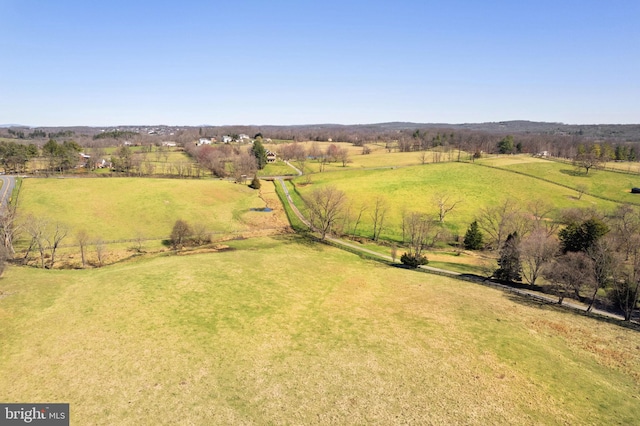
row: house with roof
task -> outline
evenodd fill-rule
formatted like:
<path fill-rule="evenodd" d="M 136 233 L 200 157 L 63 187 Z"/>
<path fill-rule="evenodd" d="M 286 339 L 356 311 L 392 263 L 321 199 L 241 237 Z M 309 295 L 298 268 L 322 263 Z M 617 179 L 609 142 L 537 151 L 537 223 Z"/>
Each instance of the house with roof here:
<path fill-rule="evenodd" d="M 212 139 L 208 138 L 200 138 L 196 144 L 198 146 L 207 145 L 211 145 L 212 143 Z"/>
<path fill-rule="evenodd" d="M 276 153 L 269 150 L 266 150 L 266 155 L 267 163 L 273 163 L 276 161 L 277 157 Z"/>

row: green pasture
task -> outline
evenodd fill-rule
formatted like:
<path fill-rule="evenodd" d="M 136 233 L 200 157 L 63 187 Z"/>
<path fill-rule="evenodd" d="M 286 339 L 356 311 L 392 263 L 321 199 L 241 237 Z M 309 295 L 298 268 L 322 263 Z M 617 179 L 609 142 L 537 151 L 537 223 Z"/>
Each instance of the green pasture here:
<path fill-rule="evenodd" d="M 371 214 L 376 197 L 382 197 L 389 208 L 385 221 L 386 225 L 381 234 L 383 239 L 399 240 L 401 236 L 401 220 L 403 211 L 417 211 L 432 215 L 438 213 L 434 198 L 439 193 L 449 196 L 449 201 L 461 201 L 445 219 L 445 224 L 452 233 L 463 234 L 482 208 L 498 205 L 508 199 L 515 199 L 524 210 L 533 202 L 543 202 L 559 209 L 574 207 L 582 208 L 594 206 L 610 210 L 616 204 L 585 195 L 578 201 L 576 191 L 548 182 L 503 170 L 479 166 L 471 163 L 450 162 L 391 169 L 358 170 L 318 173 L 311 176 L 311 184 L 307 184 L 304 176 L 294 180 L 298 192 L 303 196 L 319 187 L 331 185 L 345 192 L 354 214 L 362 204 L 368 206 L 359 229 L 362 236 L 370 236 L 372 227 Z"/>
<path fill-rule="evenodd" d="M 91 270 L 57 271 L 10 267 L 0 282 L 0 393 L 6 402 L 42 401 L 71 403 L 71 424 L 479 424 L 635 424 L 640 410 L 640 334 L 636 331 L 517 298 L 497 290 L 437 276 L 377 264 L 330 247 L 306 242 L 298 236 L 234 241 L 229 251 L 189 256 L 161 256 Z"/>
<path fill-rule="evenodd" d="M 370 152 L 369 154 L 363 154 L 363 147 L 355 146 L 351 143 L 339 142 L 301 142 L 300 145 L 304 147 L 308 152 L 313 144 L 316 144 L 322 151 L 326 151 L 327 147 L 331 145 L 336 145 L 340 148 L 347 148 L 349 151 L 349 161 L 344 167 L 340 161 L 324 164 L 324 171 L 341 171 L 368 168 L 379 168 L 418 165 L 427 163 L 456 161 L 458 157 L 458 150 L 452 150 L 447 152 L 435 150 L 412 152 L 399 152 L 395 148 L 391 151 L 387 150 L 384 143 L 372 143 L 365 145 Z M 320 172 L 321 165 L 318 160 L 308 159 L 304 164 L 305 172 L 312 173 Z M 271 144 L 266 147 L 274 152 L 278 152 L 280 146 Z M 461 152 L 460 156 L 462 160 L 468 159 L 468 153 Z M 299 166 L 299 162 L 294 162 L 295 166 Z"/>
<path fill-rule="evenodd" d="M 276 176 L 297 175 L 297 172 L 293 168 L 289 166 L 283 161 L 278 160 L 274 163 L 270 163 L 266 164 L 265 168 L 258 171 L 258 176 Z"/>
<path fill-rule="evenodd" d="M 517 156 L 504 156 L 479 160 L 478 164 L 485 164 L 510 170 L 549 180 L 573 188 L 583 185 L 587 188 L 587 194 L 606 198 L 621 203 L 631 203 L 640 204 L 640 197 L 630 193 L 631 187 L 640 187 L 640 175 L 633 173 L 623 173 L 604 170 L 591 169 L 587 175 L 583 169 L 578 169 L 571 164 L 541 159 L 523 155 Z"/>
<path fill-rule="evenodd" d="M 151 239 L 167 238 L 176 220 L 183 219 L 192 224 L 201 223 L 211 232 L 228 232 L 249 230 L 252 216 L 258 214 L 248 210 L 253 207 L 264 207 L 264 201 L 259 198 L 257 192 L 245 186 L 217 180 L 154 179 L 150 178 L 39 179 L 25 178 L 18 203 L 19 221 L 24 221 L 30 216 L 45 219 L 51 223 L 59 222 L 68 226 L 74 233 L 83 229 L 93 236 L 109 240 L 135 239 L 139 236 Z"/>

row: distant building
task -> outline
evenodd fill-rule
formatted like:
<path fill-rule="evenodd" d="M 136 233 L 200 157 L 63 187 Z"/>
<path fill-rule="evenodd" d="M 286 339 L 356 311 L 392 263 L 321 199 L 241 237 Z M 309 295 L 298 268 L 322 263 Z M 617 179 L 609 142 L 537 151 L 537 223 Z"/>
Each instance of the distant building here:
<path fill-rule="evenodd" d="M 172 141 L 164 141 L 163 143 L 162 141 L 162 146 L 167 147 L 176 147 L 177 145 L 177 143 Z"/>
<path fill-rule="evenodd" d="M 197 146 L 207 145 L 211 145 L 212 144 L 212 140 L 209 138 L 200 138 L 197 143 Z"/>
<path fill-rule="evenodd" d="M 230 143 L 234 140 L 230 137 L 232 136 L 225 135 L 223 136 L 222 137 L 222 142 L 225 143 Z"/>
<path fill-rule="evenodd" d="M 266 150 L 266 153 L 267 163 L 273 163 L 275 162 L 277 157 L 276 153 L 272 152 L 273 151 Z"/>

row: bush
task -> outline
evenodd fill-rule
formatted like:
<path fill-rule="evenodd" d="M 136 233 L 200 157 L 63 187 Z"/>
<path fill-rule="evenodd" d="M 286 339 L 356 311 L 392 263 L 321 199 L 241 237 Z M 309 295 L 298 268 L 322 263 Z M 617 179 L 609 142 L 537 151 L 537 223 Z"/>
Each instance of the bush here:
<path fill-rule="evenodd" d="M 428 259 L 423 255 L 416 255 L 405 253 L 400 257 L 401 263 L 407 266 L 412 268 L 416 268 L 421 265 L 425 265 L 428 264 Z"/>
<path fill-rule="evenodd" d="M 260 179 L 256 176 L 255 175 L 249 187 L 255 189 L 259 189 L 261 188 L 261 184 Z"/>

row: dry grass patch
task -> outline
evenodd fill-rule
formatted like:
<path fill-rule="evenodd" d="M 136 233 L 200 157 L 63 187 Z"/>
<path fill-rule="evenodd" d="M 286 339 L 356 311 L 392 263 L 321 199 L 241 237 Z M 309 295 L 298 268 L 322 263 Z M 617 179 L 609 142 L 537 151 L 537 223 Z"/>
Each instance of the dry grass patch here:
<path fill-rule="evenodd" d="M 156 257 L 89 271 L 50 271 L 10 268 L 0 284 L 7 297 L 0 299 L 0 391 L 6 401 L 44 400 L 70 402 L 73 424 L 371 424 L 633 424 L 640 407 L 639 363 L 630 358 L 625 364 L 600 361 L 593 351 L 578 344 L 592 332 L 595 344 L 624 354 L 640 345 L 638 332 L 516 299 L 493 289 L 364 261 L 356 256 L 294 237 L 280 237 L 228 242 L 235 250 L 189 256 Z M 575 342 L 566 337 L 578 335 L 575 330 L 585 331 Z M 568 334 L 549 325 L 564 325 Z"/>

